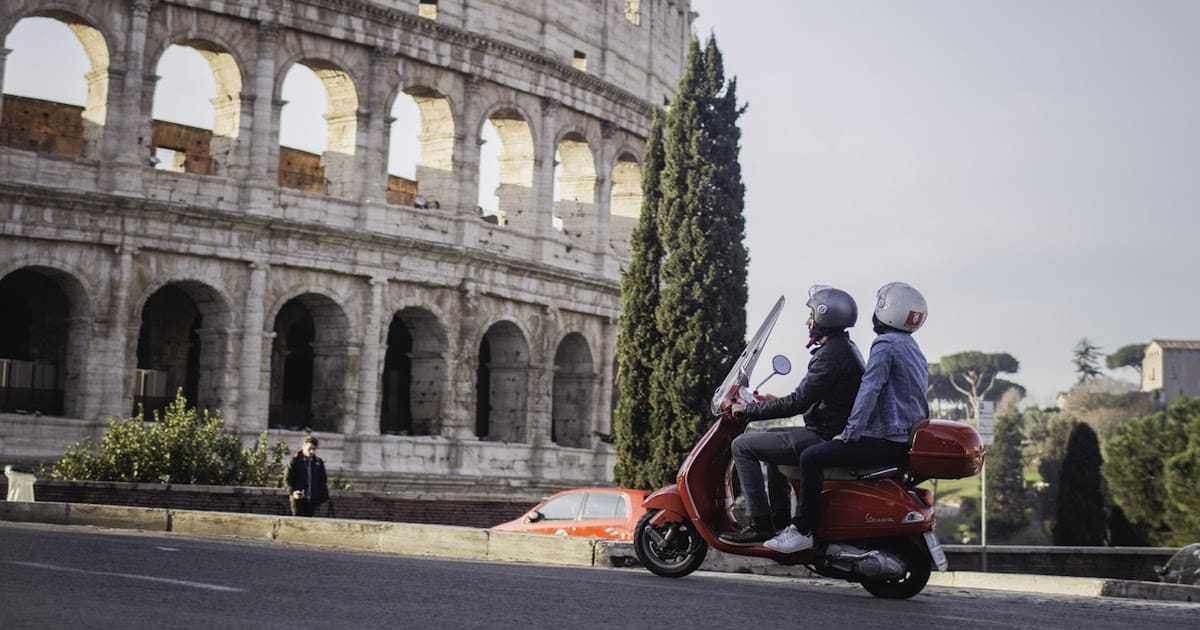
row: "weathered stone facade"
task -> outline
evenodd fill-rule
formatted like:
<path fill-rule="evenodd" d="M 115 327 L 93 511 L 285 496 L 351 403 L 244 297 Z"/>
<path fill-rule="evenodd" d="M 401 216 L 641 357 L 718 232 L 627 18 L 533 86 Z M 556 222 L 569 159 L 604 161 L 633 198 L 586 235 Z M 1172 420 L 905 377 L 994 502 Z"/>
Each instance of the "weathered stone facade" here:
<path fill-rule="evenodd" d="M 0 9 L 0 34 L 31 16 L 51 17 L 71 26 L 91 61 L 87 102 L 82 108 L 6 97 L 0 107 L 0 409 L 0 459 L 44 462 L 84 436 L 101 434 L 108 418 L 129 416 L 138 402 L 153 407 L 179 388 L 201 407 L 216 408 L 248 438 L 266 430 L 294 445 L 306 427 L 322 436 L 322 454 L 334 469 L 364 484 L 391 479 L 484 479 L 515 487 L 597 484 L 610 480 L 613 455 L 597 435 L 610 433 L 620 270 L 640 201 L 640 159 L 653 107 L 665 103 L 680 76 L 692 16 L 689 1 L 372 0 L 7 0 Z M 191 46 L 209 61 L 218 88 L 213 129 L 201 130 L 151 120 L 157 61 L 171 45 Z M 280 148 L 278 139 L 283 77 L 297 62 L 313 70 L 328 90 L 328 149 L 320 157 Z M 390 107 L 397 98 L 413 98 L 422 114 L 416 182 L 387 176 Z M 490 121 L 501 136 L 499 218 L 477 212 L 481 128 Z M 157 147 L 176 152 L 170 169 L 152 167 Z M 556 153 L 562 162 L 554 197 Z"/>
<path fill-rule="evenodd" d="M 1146 347 L 1141 370 L 1141 391 L 1152 392 L 1157 401 L 1165 404 L 1180 396 L 1200 397 L 1200 340 L 1171 340 L 1153 339 Z"/>

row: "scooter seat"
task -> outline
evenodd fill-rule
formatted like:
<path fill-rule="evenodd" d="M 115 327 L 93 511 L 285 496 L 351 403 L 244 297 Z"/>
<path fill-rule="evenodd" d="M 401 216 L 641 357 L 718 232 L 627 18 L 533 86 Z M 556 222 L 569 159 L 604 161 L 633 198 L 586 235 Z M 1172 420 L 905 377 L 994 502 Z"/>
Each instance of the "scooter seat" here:
<path fill-rule="evenodd" d="M 826 468 L 824 472 L 825 480 L 856 480 L 867 479 L 898 478 L 904 476 L 904 468 L 897 466 L 885 466 L 859 469 L 843 467 L 836 467 Z M 798 480 L 802 478 L 801 469 L 797 466 L 789 466 L 781 465 L 777 467 L 784 476 Z"/>

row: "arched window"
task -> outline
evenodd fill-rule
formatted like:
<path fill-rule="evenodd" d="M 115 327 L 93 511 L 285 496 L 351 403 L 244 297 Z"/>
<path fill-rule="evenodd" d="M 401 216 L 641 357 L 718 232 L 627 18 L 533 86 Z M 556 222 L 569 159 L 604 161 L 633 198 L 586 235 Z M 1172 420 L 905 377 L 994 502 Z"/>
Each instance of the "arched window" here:
<path fill-rule="evenodd" d="M 154 152 L 152 163 L 159 169 L 209 175 L 226 175 L 233 164 L 240 125 L 242 80 L 240 72 L 232 56 L 215 45 L 204 41 L 193 41 L 168 47 L 159 60 L 157 73 L 161 76 L 155 86 L 151 145 Z"/>
<path fill-rule="evenodd" d="M 594 412 L 594 396 L 596 376 L 591 353 L 585 338 L 580 333 L 571 333 L 562 340 L 555 354 L 552 402 L 552 430 L 551 439 L 560 446 L 573 447 L 588 447 Z"/>
<path fill-rule="evenodd" d="M 57 12 L 54 17 L 29 17 L 18 22 L 5 41 L 5 47 L 11 49 L 4 66 L 4 101 L 0 123 L 0 143 L 54 156 L 96 158 L 107 118 L 109 51 L 102 34 L 81 19 Z"/>
<path fill-rule="evenodd" d="M 526 442 L 526 410 L 529 363 L 528 345 L 521 331 L 512 322 L 499 322 L 492 326 L 481 341 L 479 355 L 479 380 L 477 384 L 477 435 L 480 439 L 514 442 Z"/>

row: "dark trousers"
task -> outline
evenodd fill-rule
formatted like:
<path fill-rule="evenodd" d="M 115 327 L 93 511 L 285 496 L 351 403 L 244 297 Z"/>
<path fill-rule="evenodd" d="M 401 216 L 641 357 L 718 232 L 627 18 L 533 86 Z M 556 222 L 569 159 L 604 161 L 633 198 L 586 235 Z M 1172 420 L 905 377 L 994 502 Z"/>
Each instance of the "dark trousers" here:
<path fill-rule="evenodd" d="M 313 517 L 316 510 L 317 504 L 304 497 L 303 499 L 290 499 L 291 514 L 295 516 Z"/>
<path fill-rule="evenodd" d="M 834 440 L 815 445 L 805 450 L 800 457 L 801 483 L 802 490 L 798 514 L 794 522 L 801 532 L 812 534 L 819 520 L 820 498 L 824 477 L 824 469 L 830 467 L 864 468 L 907 464 L 910 444 L 879 439 L 863 438 L 853 442 Z"/>
<path fill-rule="evenodd" d="M 752 518 L 764 518 L 778 514 L 791 516 L 790 493 L 787 480 L 777 469 L 778 465 L 798 466 L 802 452 L 809 447 L 821 443 L 822 439 L 810 429 L 799 427 L 744 433 L 733 440 L 731 450 L 743 494 L 746 499 L 748 515 Z M 764 461 L 767 465 L 767 474 L 765 484 L 762 469 Z"/>

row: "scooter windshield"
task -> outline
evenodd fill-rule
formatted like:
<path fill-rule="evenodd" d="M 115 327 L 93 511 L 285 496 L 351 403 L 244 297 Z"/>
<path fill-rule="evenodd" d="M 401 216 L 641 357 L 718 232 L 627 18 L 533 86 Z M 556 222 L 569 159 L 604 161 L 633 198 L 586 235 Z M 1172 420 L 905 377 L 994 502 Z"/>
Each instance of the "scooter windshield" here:
<path fill-rule="evenodd" d="M 748 386 L 750 377 L 758 359 L 785 303 L 785 299 L 782 295 L 775 304 L 757 331 L 730 370 L 714 394 L 711 403 L 710 411 L 715 416 L 720 415 L 720 405 L 734 386 Z"/>

